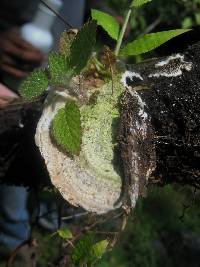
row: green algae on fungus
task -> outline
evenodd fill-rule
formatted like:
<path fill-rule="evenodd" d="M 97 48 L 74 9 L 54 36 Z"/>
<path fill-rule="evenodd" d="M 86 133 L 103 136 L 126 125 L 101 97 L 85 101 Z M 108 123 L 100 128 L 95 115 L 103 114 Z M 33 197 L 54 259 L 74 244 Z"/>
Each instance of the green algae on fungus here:
<path fill-rule="evenodd" d="M 119 155 L 115 155 L 114 150 L 116 142 L 116 138 L 117 124 L 119 117 L 119 106 L 118 104 L 119 98 L 124 89 L 124 88 L 119 79 L 118 78 L 114 80 L 114 91 L 112 94 L 112 82 L 106 84 L 101 88 L 95 105 L 85 105 L 81 107 L 81 113 L 83 132 L 81 153 L 80 154 L 80 162 L 81 166 L 87 169 L 95 175 L 96 179 L 100 180 L 104 179 L 108 180 L 113 183 L 113 185 L 117 186 L 121 185 L 120 166 L 115 165 L 115 159 Z"/>

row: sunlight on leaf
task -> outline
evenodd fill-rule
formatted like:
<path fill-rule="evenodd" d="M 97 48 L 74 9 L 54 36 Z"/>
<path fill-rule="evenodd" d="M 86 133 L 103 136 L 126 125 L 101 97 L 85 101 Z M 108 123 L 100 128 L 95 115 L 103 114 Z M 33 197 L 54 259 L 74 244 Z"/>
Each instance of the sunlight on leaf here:
<path fill-rule="evenodd" d="M 84 236 L 77 242 L 77 243 L 72 253 L 72 255 L 73 263 L 77 266 L 82 266 L 82 264 L 88 264 L 88 266 L 94 266 L 94 265 L 98 260 L 102 258 L 102 257 L 106 251 L 109 242 L 107 241 L 109 240 L 103 240 L 96 243 L 94 241 L 94 235 L 92 234 L 88 234 Z"/>
<path fill-rule="evenodd" d="M 102 258 L 102 257 L 105 253 L 109 243 L 108 240 L 103 240 L 99 242 L 98 242 L 92 246 L 90 253 L 90 262 L 94 264 L 97 261 Z"/>
<path fill-rule="evenodd" d="M 30 100 L 35 98 L 39 96 L 47 89 L 48 85 L 48 79 L 44 71 L 40 70 L 36 70 L 22 83 L 19 89 L 20 94 L 27 100 Z"/>
<path fill-rule="evenodd" d="M 109 35 L 111 37 L 116 40 L 118 40 L 120 30 L 120 26 L 116 19 L 112 16 L 104 12 L 97 10 L 93 9 L 92 8 L 91 13 L 93 20 L 96 20 L 98 25 L 102 27 Z"/>
<path fill-rule="evenodd" d="M 150 51 L 156 48 L 173 38 L 190 30 L 191 29 L 175 29 L 177 30 L 172 30 L 154 33 L 148 34 L 145 35 L 132 42 L 127 44 L 120 52 L 120 56 L 130 56 L 139 55 Z"/>

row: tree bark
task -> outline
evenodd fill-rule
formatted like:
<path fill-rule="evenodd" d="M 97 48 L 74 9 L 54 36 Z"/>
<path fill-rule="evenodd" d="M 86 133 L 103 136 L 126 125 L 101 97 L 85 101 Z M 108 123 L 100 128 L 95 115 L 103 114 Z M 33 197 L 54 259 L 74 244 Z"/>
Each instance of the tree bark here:
<path fill-rule="evenodd" d="M 42 99 L 31 102 L 25 103 L 21 101 L 11 104 L 5 108 L 0 108 L 0 178 L 0 182 L 9 185 L 23 185 L 29 187 L 36 187 L 51 184 L 44 164 L 34 140 L 35 130 L 42 111 L 43 103 Z"/>
<path fill-rule="evenodd" d="M 147 183 L 144 183 L 148 170 L 150 171 L 149 176 L 148 183 L 156 183 L 160 184 L 173 183 L 185 184 L 200 187 L 200 42 L 191 47 L 183 54 L 178 54 L 165 58 L 148 61 L 134 66 L 124 74 L 123 80 L 127 88 L 122 100 L 122 109 L 119 136 L 126 179 L 128 179 L 130 184 L 133 177 L 134 170 L 136 164 L 133 151 L 142 157 L 136 161 L 139 167 L 140 190 L 139 194 L 143 194 Z M 141 135 L 141 124 L 144 123 L 144 115 L 141 111 L 142 105 L 146 116 L 146 135 Z M 140 99 L 140 103 L 138 105 L 138 99 Z"/>

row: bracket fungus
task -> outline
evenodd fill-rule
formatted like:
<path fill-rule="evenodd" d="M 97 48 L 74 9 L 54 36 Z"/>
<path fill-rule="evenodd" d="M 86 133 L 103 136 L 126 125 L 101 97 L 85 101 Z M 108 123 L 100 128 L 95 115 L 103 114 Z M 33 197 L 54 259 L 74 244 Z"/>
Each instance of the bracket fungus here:
<path fill-rule="evenodd" d="M 99 214 L 107 212 L 120 206 L 121 202 L 120 198 L 122 185 L 120 163 L 117 152 L 115 130 L 119 116 L 118 99 L 124 88 L 120 82 L 116 80 L 115 85 L 115 91 L 112 95 L 111 83 L 105 84 L 100 90 L 95 104 L 85 104 L 80 106 L 82 129 L 82 141 L 81 150 L 79 155 L 70 155 L 61 149 L 51 137 L 51 127 L 53 119 L 59 109 L 63 108 L 67 100 L 56 96 L 49 96 L 41 117 L 37 126 L 35 139 L 48 170 L 52 183 L 60 192 L 67 201 L 76 206 L 80 206 L 89 211 L 95 212 Z"/>

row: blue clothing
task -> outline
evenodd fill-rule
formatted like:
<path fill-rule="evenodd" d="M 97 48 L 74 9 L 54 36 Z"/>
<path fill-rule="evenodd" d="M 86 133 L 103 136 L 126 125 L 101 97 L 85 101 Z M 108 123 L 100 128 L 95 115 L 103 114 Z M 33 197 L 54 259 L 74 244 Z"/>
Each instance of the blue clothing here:
<path fill-rule="evenodd" d="M 27 190 L 23 187 L 11 186 L 1 185 L 0 188 L 0 243 L 6 246 L 12 250 L 14 249 L 24 241 L 27 240 L 30 234 L 29 216 L 27 208 L 27 202 L 28 194 Z"/>

